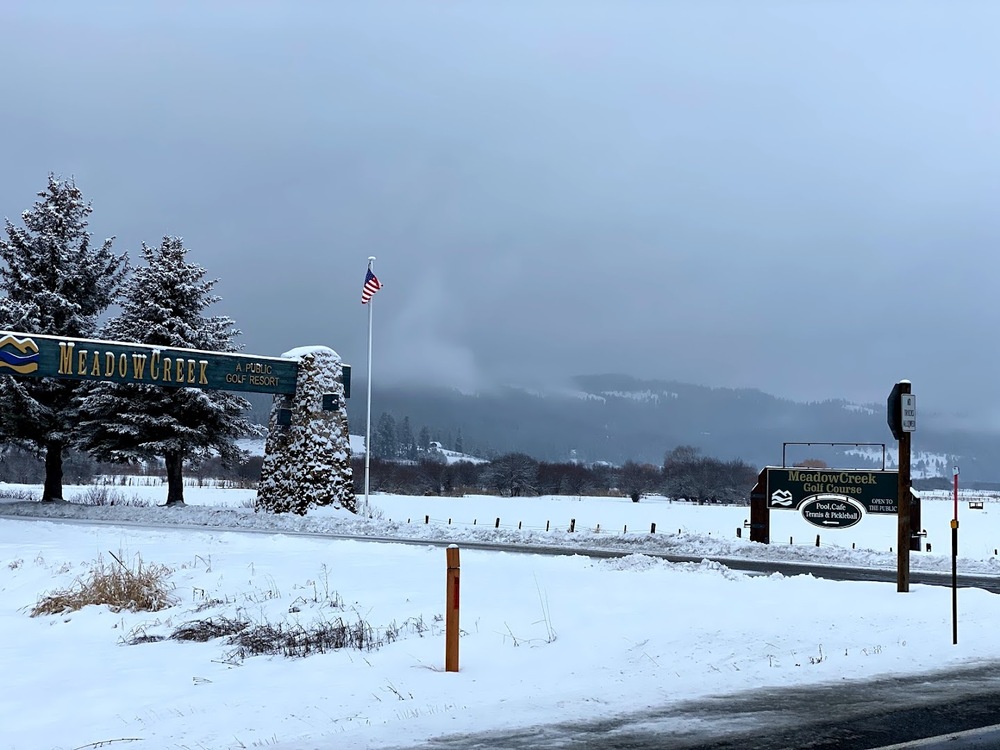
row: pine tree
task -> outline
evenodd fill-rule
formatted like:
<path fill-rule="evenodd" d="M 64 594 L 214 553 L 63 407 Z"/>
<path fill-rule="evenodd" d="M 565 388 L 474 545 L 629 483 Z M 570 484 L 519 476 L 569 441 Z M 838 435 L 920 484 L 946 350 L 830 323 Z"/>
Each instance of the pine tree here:
<path fill-rule="evenodd" d="M 462 432 L 460 427 L 459 429 L 454 444 L 454 450 L 459 453 L 463 453 L 463 445 Z"/>
<path fill-rule="evenodd" d="M 46 189 L 39 193 L 34 206 L 22 214 L 23 229 L 6 220 L 6 239 L 0 239 L 0 324 L 0 328 L 21 333 L 93 338 L 100 315 L 112 305 L 127 268 L 126 255 L 116 256 L 111 251 L 113 238 L 105 240 L 99 248 L 92 248 L 87 227 L 92 210 L 73 180 L 62 180 L 50 173 Z M 77 437 L 79 396 L 87 389 L 84 383 L 60 379 L 42 378 L 17 379 L 6 375 L 0 378 L 0 434 L 4 439 L 34 447 L 45 459 L 43 502 L 62 498 L 63 452 Z"/>
<path fill-rule="evenodd" d="M 100 383 L 93 386 L 82 407 L 81 424 L 85 436 L 80 445 L 100 459 L 118 462 L 134 462 L 162 457 L 165 462 L 168 488 L 167 505 L 183 504 L 183 463 L 197 463 L 217 453 L 226 465 L 244 461 L 247 455 L 235 445 L 235 439 L 258 431 L 244 415 L 252 406 L 245 398 L 225 391 L 126 383 Z M 224 316 L 205 317 L 206 309 L 221 299 L 211 292 L 218 280 L 205 280 L 206 269 L 185 260 L 188 252 L 180 238 L 164 237 L 158 248 L 141 245 L 146 266 L 137 268 L 123 286 L 121 313 L 106 324 L 102 334 L 108 339 L 157 346 L 231 352 L 242 349 L 233 340 L 240 334 L 231 318 Z"/>
<path fill-rule="evenodd" d="M 390 459 L 398 457 L 399 451 L 395 419 L 388 412 L 383 412 L 379 417 L 372 441 L 372 453 L 374 457 Z"/>
<path fill-rule="evenodd" d="M 429 449 L 431 440 L 429 428 L 427 426 L 423 426 L 419 431 L 418 442 L 418 446 L 425 454 Z"/>
<path fill-rule="evenodd" d="M 399 447 L 399 455 L 403 458 L 413 460 L 416 458 L 416 443 L 413 434 L 409 416 L 404 416 L 403 420 L 398 426 L 397 442 Z"/>

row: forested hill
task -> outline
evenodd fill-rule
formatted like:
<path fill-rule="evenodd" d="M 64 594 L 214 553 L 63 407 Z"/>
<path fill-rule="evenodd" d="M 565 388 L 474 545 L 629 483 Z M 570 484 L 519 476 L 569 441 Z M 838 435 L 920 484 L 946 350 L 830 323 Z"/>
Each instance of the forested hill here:
<path fill-rule="evenodd" d="M 856 405 L 840 400 L 804 403 L 783 399 L 756 390 L 715 388 L 671 381 L 644 381 L 620 374 L 576 377 L 573 389 L 546 393 L 515 388 L 501 388 L 468 395 L 453 389 L 377 387 L 373 394 L 373 429 L 380 415 L 389 413 L 397 423 L 407 418 L 415 435 L 426 426 L 431 438 L 451 449 L 460 435 L 464 452 L 485 456 L 518 451 L 542 460 L 608 461 L 619 465 L 628 459 L 660 465 L 666 452 L 679 445 L 693 445 L 708 455 L 724 459 L 739 458 L 759 466 L 781 463 L 784 442 L 814 442 L 885 443 L 890 451 L 896 446 L 886 424 L 885 404 Z M 951 462 L 958 461 L 967 480 L 1000 481 L 1000 435 L 935 429 L 935 415 L 925 411 L 913 439 L 915 476 L 950 475 Z M 851 462 L 865 467 L 860 458 L 839 456 L 821 446 L 789 446 L 789 459 L 820 458 L 841 466 Z M 363 434 L 365 421 L 365 381 L 356 378 L 348 409 L 352 433 Z M 881 448 L 867 449 L 880 464 Z"/>

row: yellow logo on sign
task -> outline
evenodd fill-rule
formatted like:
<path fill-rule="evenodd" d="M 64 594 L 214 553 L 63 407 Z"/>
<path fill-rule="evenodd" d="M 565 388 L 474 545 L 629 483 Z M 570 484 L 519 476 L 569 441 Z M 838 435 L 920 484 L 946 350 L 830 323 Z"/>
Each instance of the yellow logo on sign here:
<path fill-rule="evenodd" d="M 20 374 L 31 374 L 38 370 L 39 349 L 31 338 L 19 339 L 8 334 L 0 338 L 0 371 L 8 369 Z M 18 353 L 12 352 L 10 348 L 15 349 Z"/>

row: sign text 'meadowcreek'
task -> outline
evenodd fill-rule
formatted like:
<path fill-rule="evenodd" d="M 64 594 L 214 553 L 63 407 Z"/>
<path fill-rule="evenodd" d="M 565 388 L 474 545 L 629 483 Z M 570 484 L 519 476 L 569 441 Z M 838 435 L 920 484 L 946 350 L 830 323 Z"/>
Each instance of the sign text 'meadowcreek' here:
<path fill-rule="evenodd" d="M 173 387 L 189 387 L 247 392 L 294 394 L 297 375 L 297 364 L 294 360 L 124 343 L 0 332 L 0 374 L 9 371 L 22 375 L 145 384 Z"/>

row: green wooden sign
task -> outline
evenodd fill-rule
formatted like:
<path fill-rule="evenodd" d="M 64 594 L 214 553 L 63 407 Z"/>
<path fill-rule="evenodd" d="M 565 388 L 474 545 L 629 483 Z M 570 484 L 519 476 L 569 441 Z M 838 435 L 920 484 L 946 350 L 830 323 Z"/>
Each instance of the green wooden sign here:
<path fill-rule="evenodd" d="M 895 514 L 898 510 L 898 471 L 876 471 L 800 468 L 784 468 L 766 467 L 766 493 L 768 508 L 798 510 L 803 504 L 818 499 L 822 501 L 849 500 L 859 504 L 870 514 Z"/>
<path fill-rule="evenodd" d="M 0 374 L 13 374 L 32 377 L 48 377 L 221 390 L 278 394 L 295 394 L 298 362 L 289 359 L 151 346 L 146 345 L 0 331 Z"/>

